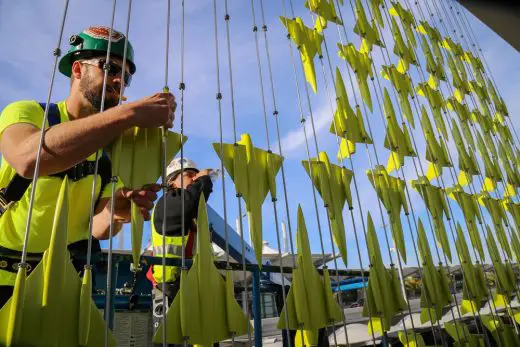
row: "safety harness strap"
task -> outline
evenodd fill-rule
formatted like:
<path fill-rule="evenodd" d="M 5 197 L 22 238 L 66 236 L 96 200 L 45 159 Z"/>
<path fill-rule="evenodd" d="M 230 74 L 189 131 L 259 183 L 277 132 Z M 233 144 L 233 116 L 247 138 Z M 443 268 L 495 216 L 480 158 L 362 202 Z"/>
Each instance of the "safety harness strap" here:
<path fill-rule="evenodd" d="M 10 205 L 20 200 L 26 192 L 32 181 L 17 174 L 16 173 L 7 186 L 7 187 L 0 190 L 0 218 Z M 85 160 L 71 168 L 62 172 L 50 175 L 52 177 L 68 178 L 73 181 L 77 181 L 87 176 L 94 174 L 95 168 L 95 162 Z M 112 175 L 111 161 L 103 150 L 103 154 L 98 162 L 98 173 L 101 177 L 101 190 L 97 203 L 106 185 L 110 182 Z M 49 104 L 48 118 L 49 128 L 60 123 L 60 116 L 59 109 L 57 104 Z M 46 107 L 46 103 L 39 103 L 44 111 Z"/>

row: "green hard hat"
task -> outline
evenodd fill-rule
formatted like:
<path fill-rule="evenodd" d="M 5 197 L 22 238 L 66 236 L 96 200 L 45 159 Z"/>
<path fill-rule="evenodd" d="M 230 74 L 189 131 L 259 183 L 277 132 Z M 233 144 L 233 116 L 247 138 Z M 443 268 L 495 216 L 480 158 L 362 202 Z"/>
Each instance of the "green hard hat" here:
<path fill-rule="evenodd" d="M 73 62 L 79 59 L 87 59 L 106 55 L 108 47 L 110 28 L 102 26 L 91 26 L 78 35 L 72 35 L 69 40 L 71 46 L 67 54 L 62 57 L 59 63 L 59 71 L 70 78 L 72 72 L 71 70 Z M 117 56 L 123 59 L 125 42 L 125 35 L 115 30 L 112 30 L 112 35 L 110 52 L 111 56 Z M 136 70 L 134 62 L 134 56 L 133 47 L 128 40 L 126 59 L 130 69 L 130 73 L 134 74 Z"/>

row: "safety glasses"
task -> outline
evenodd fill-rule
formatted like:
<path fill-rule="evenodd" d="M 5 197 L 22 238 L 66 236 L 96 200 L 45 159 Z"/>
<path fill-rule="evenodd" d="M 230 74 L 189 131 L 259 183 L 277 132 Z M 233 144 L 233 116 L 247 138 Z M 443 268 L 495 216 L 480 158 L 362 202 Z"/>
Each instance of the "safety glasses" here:
<path fill-rule="evenodd" d="M 107 65 L 108 75 L 113 77 L 118 76 L 122 76 L 122 66 L 111 61 Z M 103 70 L 105 65 L 106 59 L 91 59 L 89 60 L 83 60 L 82 63 L 90 65 L 95 66 Z M 125 88 L 129 86 L 131 82 L 132 76 L 127 70 L 124 75 L 124 82 Z"/>

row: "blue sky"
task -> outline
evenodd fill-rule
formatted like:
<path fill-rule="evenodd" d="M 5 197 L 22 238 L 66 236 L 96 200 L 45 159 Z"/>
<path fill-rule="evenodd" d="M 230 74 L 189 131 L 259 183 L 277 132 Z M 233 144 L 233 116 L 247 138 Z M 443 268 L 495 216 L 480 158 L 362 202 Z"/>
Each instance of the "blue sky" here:
<path fill-rule="evenodd" d="M 53 59 L 52 52 L 56 44 L 63 8 L 63 0 L 39 2 L 0 0 L 0 110 L 13 101 L 24 99 L 45 101 L 48 91 Z M 281 2 L 264 1 L 264 6 L 270 55 L 285 164 L 290 215 L 285 212 L 281 175 L 278 176 L 278 210 L 281 223 L 290 216 L 293 234 L 296 230 L 296 213 L 298 204 L 302 204 L 313 252 L 321 253 L 311 184 L 300 162 L 308 158 L 302 129 L 297 92 L 286 32 L 278 17 L 284 13 Z M 189 138 L 184 152 L 201 167 L 220 168 L 220 162 L 211 144 L 219 140 L 218 104 L 215 98 L 217 89 L 213 8 L 213 0 L 186 1 L 185 23 L 184 80 L 187 86 L 185 96 L 185 133 Z M 229 5 L 233 84 L 235 99 L 237 137 L 246 132 L 250 134 L 256 146 L 267 149 L 267 143 L 250 2 L 230 0 Z M 166 1 L 134 1 L 129 36 L 134 47 L 137 69 L 126 95 L 131 101 L 156 92 L 163 88 L 165 69 Z M 468 17 L 494 77 L 518 128 L 519 122 L 515 112 L 519 107 L 520 68 L 517 63 L 519 53 L 468 12 Z M 87 2 L 71 1 L 65 26 L 62 50 L 66 50 L 69 36 L 90 25 L 110 25 L 112 0 L 92 0 Z M 318 147 L 320 151 L 326 151 L 334 164 L 337 150 L 336 138 L 328 132 L 332 114 L 319 61 L 315 59 L 318 93 L 310 95 Z M 219 64 L 222 99 L 223 135 L 224 142 L 233 142 L 230 88 L 223 1 L 217 1 Z M 363 213 L 371 212 L 377 229 L 384 259 L 388 260 L 376 195 L 366 177 L 365 171 L 370 165 L 363 146 L 359 146 L 353 158 Z M 172 1 L 169 83 L 172 91 L 180 98 L 177 89 L 181 74 L 181 1 Z M 278 152 L 275 124 L 263 33 L 259 30 L 258 35 L 270 145 L 274 152 Z M 340 68 L 353 106 L 358 89 L 350 85 L 346 64 L 337 56 L 336 45 L 339 39 L 336 27 L 330 23 L 325 36 L 332 64 Z M 379 159 L 385 165 L 390 152 L 382 147 L 385 131 L 375 97 L 376 93 L 371 84 L 374 112 L 368 114 Z M 359 268 L 350 213 L 345 209 L 344 218 L 346 226 L 349 268 Z M 264 206 L 264 239 L 277 249 L 272 205 L 268 197 Z M 296 69 L 302 95 L 302 105 L 307 122 L 311 157 L 316 155 L 300 65 L 297 61 Z M 346 0 L 342 10 L 349 42 L 359 47 L 360 39 L 352 32 L 355 22 L 350 4 Z M 227 206 L 229 224 L 234 227 L 238 209 L 232 181 L 226 182 Z M 52 96 L 53 102 L 67 98 L 69 84 L 66 77 L 58 74 Z M 422 218 L 430 238 L 425 207 L 417 193 L 410 189 L 411 199 L 415 214 Z M 115 25 L 118 30 L 125 31 L 128 1 L 118 0 Z M 318 196 L 318 207 L 326 252 L 332 252 L 324 208 Z M 222 185 L 217 182 L 210 203 L 219 213 L 223 211 Z M 407 221 L 403 213 L 402 218 L 410 265 L 416 264 Z M 418 125 L 414 131 L 422 166 L 426 171 L 427 163 L 424 159 L 425 142 Z M 300 2 L 294 1 L 296 14 L 309 26 L 313 23 L 310 13 Z M 407 157 L 404 172 L 407 180 L 415 179 L 417 175 L 412 160 Z M 378 73 L 385 62 L 381 49 L 374 47 L 373 57 Z M 384 35 L 392 63 L 397 63 L 397 57 L 392 54 L 393 41 L 386 25 Z M 362 236 L 361 220 L 353 186 L 356 228 Z M 257 26 L 262 27 L 260 1 L 254 1 Z M 389 89 L 397 113 L 398 107 L 389 82 L 379 77 L 382 86 Z M 411 76 L 415 85 L 421 80 L 416 68 L 411 67 Z M 446 169 L 443 178 L 448 186 L 454 183 Z M 366 266 L 366 253 L 362 238 L 361 252 Z M 457 219 L 461 221 L 459 208 L 452 203 Z M 180 130 L 180 111 L 173 130 Z M 432 25 L 439 26 L 439 17 L 434 13 Z M 449 144 L 456 166 L 457 161 L 454 146 Z M 150 237 L 148 225 L 144 238 L 145 245 Z M 127 227 L 124 231 L 127 245 L 130 239 Z M 331 89 L 331 79 L 326 66 L 328 84 Z M 420 19 L 418 9 L 413 5 L 414 14 Z M 445 28 L 440 25 L 441 34 L 446 35 Z M 467 97 L 470 108 L 475 107 Z M 408 1 L 400 1 L 407 8 Z M 443 85 L 445 96 L 449 90 Z M 419 124 L 417 113 L 414 120 Z M 425 102 L 418 97 L 420 105 Z"/>

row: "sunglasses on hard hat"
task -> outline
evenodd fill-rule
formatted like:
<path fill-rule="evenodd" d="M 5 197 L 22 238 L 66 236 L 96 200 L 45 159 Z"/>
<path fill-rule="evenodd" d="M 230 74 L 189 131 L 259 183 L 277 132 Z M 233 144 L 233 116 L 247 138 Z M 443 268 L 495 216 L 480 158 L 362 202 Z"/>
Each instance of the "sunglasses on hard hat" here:
<path fill-rule="evenodd" d="M 107 64 L 105 64 L 106 60 L 104 59 L 92 59 L 90 60 L 83 60 L 82 63 L 95 66 L 103 70 L 106 66 L 109 76 L 122 76 L 123 67 L 116 63 L 111 61 Z M 130 85 L 132 77 L 128 70 L 128 65 L 124 75 L 124 83 L 127 88 Z"/>

